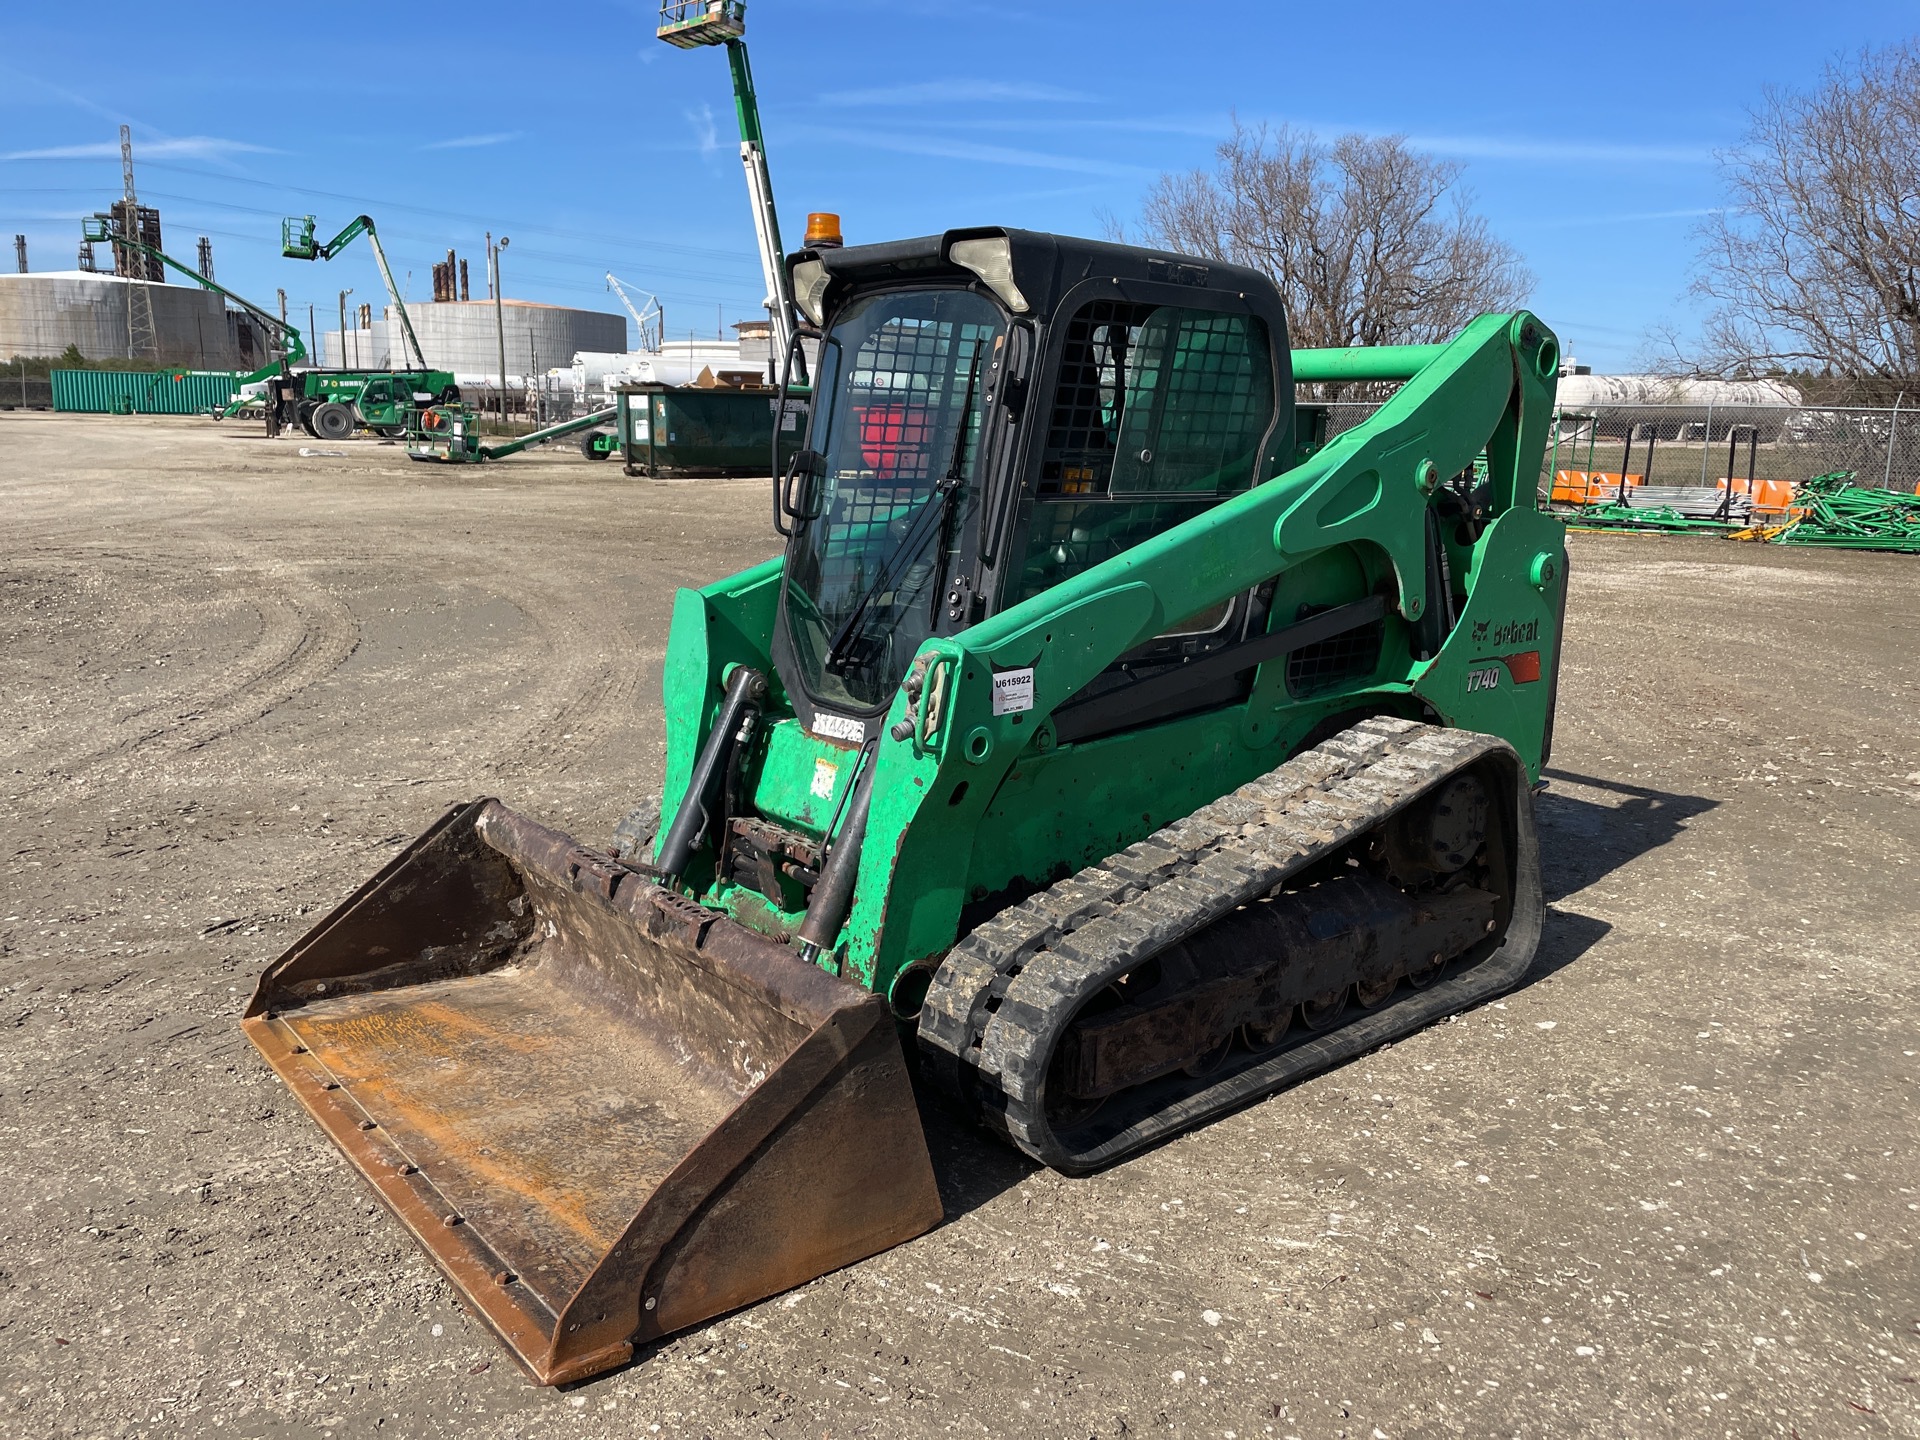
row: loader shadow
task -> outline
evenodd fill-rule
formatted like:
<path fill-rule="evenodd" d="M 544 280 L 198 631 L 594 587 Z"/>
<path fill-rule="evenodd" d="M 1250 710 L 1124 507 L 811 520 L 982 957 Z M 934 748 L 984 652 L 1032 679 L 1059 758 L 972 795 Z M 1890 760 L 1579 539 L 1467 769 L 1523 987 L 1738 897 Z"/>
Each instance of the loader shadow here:
<path fill-rule="evenodd" d="M 927 1147 L 945 1213 L 942 1225 L 950 1224 L 1024 1182 L 1045 1167 L 971 1121 L 916 1076 L 915 1088 Z"/>
<path fill-rule="evenodd" d="M 1707 797 L 1683 794 L 1563 771 L 1544 771 L 1552 784 L 1535 798 L 1535 814 L 1540 836 L 1544 895 L 1549 905 L 1589 886 L 1629 862 L 1676 839 L 1694 818 L 1717 807 L 1720 802 Z M 1556 787 L 1572 785 L 1618 797 L 1617 804 L 1602 804 Z"/>
<path fill-rule="evenodd" d="M 1516 989 L 1529 988 L 1574 963 L 1613 928 L 1608 922 L 1556 905 L 1630 862 L 1678 838 L 1694 818 L 1717 807 L 1720 801 L 1551 769 L 1544 774 L 1562 786 L 1578 786 L 1619 798 L 1615 804 L 1600 803 L 1552 786 L 1535 797 L 1535 815 L 1540 837 L 1544 899 L 1550 907 L 1535 960 Z"/>

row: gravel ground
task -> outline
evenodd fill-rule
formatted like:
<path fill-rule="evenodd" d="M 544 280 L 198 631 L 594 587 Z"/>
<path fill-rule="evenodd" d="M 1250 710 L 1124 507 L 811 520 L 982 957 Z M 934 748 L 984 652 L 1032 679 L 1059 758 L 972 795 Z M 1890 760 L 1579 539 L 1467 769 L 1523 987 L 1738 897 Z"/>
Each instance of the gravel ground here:
<path fill-rule="evenodd" d="M 928 1127 L 949 1218 L 923 1239 L 670 1341 L 627 1369 L 565 1392 L 532 1387 L 282 1089 L 234 1023 L 259 969 L 450 802 L 488 792 L 585 838 L 600 837 L 660 772 L 658 673 L 672 589 L 737 569 L 773 551 L 762 483 L 633 481 L 564 449 L 475 469 L 410 466 L 394 446 L 351 441 L 333 458 L 199 420 L 0 415 L 0 726 L 9 781 L 0 839 L 0 1432 L 10 1436 L 819 1436 L 937 1434 L 1283 1436 L 1920 1434 L 1916 913 L 1920 562 L 1693 541 L 1578 535 L 1553 784 L 1538 801 L 1552 910 L 1538 967 L 1520 990 L 1092 1179 L 1063 1180 L 935 1114 Z"/>

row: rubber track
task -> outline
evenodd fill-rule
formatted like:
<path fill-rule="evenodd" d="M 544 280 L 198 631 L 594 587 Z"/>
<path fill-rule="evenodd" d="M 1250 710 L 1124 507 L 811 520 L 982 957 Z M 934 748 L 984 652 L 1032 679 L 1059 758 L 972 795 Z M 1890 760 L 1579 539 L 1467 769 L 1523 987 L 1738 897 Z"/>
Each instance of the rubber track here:
<path fill-rule="evenodd" d="M 1039 1161 L 1071 1173 L 1085 1172 L 1498 993 L 1524 975 L 1538 941 L 1542 909 L 1530 794 L 1518 755 L 1496 736 L 1378 717 L 1360 723 L 1162 830 L 993 917 L 959 942 L 938 969 L 918 1023 L 924 1071 L 987 1126 Z M 1042 1084 L 1060 1033 L 1085 1001 L 1121 975 L 1242 905 L 1273 893 L 1293 875 L 1345 845 L 1457 772 L 1485 759 L 1506 769 L 1514 802 L 1515 909 L 1502 944 L 1492 955 L 1422 991 L 1403 987 L 1398 1000 L 1207 1084 L 1087 1150 L 1071 1150 L 1056 1137 L 1045 1118 Z"/>

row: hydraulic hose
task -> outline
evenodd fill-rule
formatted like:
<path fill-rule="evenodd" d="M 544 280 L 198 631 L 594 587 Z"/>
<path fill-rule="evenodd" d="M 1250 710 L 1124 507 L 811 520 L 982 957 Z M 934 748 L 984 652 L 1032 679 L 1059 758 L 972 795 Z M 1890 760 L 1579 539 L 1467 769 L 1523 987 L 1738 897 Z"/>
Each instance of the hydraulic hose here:
<path fill-rule="evenodd" d="M 806 915 L 797 933 L 799 954 L 809 963 L 814 963 L 822 952 L 833 948 L 850 909 L 870 807 L 875 759 L 870 755 L 854 786 L 844 823 L 811 894 Z"/>
<path fill-rule="evenodd" d="M 733 750 L 751 712 L 758 712 L 768 694 L 766 678 L 758 671 L 745 665 L 733 669 L 715 721 L 697 758 L 680 806 L 661 846 L 656 864 L 662 875 L 680 878 L 696 851 L 717 827 L 714 823 Z M 724 824 L 725 815 L 716 817 Z"/>

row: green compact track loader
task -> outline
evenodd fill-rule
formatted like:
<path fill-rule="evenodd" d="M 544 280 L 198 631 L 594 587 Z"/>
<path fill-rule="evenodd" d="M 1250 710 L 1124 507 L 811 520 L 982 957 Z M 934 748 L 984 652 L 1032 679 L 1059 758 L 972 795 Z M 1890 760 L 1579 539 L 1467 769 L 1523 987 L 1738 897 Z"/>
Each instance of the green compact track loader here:
<path fill-rule="evenodd" d="M 665 787 L 603 846 L 585 845 L 484 798 L 457 807 L 266 970 L 243 1024 L 273 1067 L 536 1379 L 559 1384 L 624 1363 L 645 1343 L 914 1237 L 942 1217 L 915 1098 L 943 1097 L 1040 1163 L 1085 1174 L 1502 991 L 1531 963 L 1543 917 L 1531 796 L 1550 743 L 1566 579 L 1563 528 L 1535 504 L 1559 357 L 1555 336 L 1530 314 L 1486 315 L 1444 346 L 1290 352 L 1279 293 L 1260 273 L 1173 254 L 1001 228 L 797 253 L 786 264 L 819 354 L 807 440 L 772 488 L 783 555 L 678 598 L 664 661 Z M 1354 385 L 1385 400 L 1344 430 L 1297 387 Z"/>

